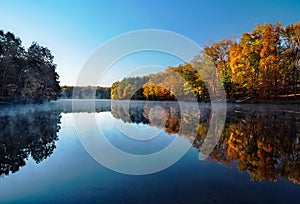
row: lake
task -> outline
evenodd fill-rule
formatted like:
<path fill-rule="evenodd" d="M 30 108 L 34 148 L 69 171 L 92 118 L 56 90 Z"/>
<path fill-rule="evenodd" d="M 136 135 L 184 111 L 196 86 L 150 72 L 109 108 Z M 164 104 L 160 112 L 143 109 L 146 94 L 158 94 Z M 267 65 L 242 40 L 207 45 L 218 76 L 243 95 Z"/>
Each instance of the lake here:
<path fill-rule="evenodd" d="M 220 121 L 224 115 L 219 116 L 208 103 L 203 104 L 167 102 L 88 100 L 61 100 L 42 105 L 30 105 L 0 106 L 0 176 L 0 203 L 144 203 L 294 203 L 298 201 L 300 192 L 300 105 L 233 104 L 227 104 L 226 120 Z"/>

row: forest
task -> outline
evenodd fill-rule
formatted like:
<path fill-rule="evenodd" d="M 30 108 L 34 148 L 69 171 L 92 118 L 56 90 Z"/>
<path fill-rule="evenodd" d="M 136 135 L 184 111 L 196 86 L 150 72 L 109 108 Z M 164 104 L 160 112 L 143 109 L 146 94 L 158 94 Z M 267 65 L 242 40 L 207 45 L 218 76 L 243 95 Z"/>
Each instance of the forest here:
<path fill-rule="evenodd" d="M 35 42 L 26 50 L 22 45 L 22 41 L 11 32 L 5 32 L 0 30 L 0 103 L 39 103 L 59 99 L 61 91 L 58 80 L 59 76 L 56 71 L 56 64 L 53 63 L 53 57 L 49 49 L 46 47 L 41 46 Z"/>
<path fill-rule="evenodd" d="M 221 87 L 216 81 L 221 81 L 226 93 L 227 100 L 252 99 L 296 99 L 300 94 L 299 68 L 300 62 L 300 21 L 295 24 L 285 26 L 281 23 L 257 25 L 251 32 L 245 32 L 239 37 L 229 37 L 217 42 L 212 42 L 205 45 L 203 50 L 190 62 L 173 67 L 168 67 L 165 72 L 150 75 L 142 77 L 130 77 L 114 83 L 111 88 L 111 99 L 133 99 L 156 100 L 190 100 L 195 97 L 198 101 L 209 100 L 209 94 L 214 92 Z"/>

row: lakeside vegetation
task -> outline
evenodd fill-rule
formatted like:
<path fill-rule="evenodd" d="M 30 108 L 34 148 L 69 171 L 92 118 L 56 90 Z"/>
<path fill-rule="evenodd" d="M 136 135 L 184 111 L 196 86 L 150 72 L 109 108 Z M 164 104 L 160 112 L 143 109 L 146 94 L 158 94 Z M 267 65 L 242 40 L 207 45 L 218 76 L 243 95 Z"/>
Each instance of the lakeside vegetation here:
<path fill-rule="evenodd" d="M 56 70 L 56 66 L 53 62 L 53 57 L 49 49 L 46 47 L 41 46 L 34 42 L 32 44 L 26 51 L 20 39 L 10 32 L 4 32 L 0 30 L 0 103 L 41 103 L 43 102 L 57 99 L 60 95 L 60 88 L 58 79 L 59 77 L 55 70 Z"/>
<path fill-rule="evenodd" d="M 222 84 L 225 90 L 227 100 L 231 101 L 250 99 L 255 101 L 266 100 L 299 99 L 300 93 L 299 67 L 300 63 L 300 21 L 295 24 L 285 26 L 281 23 L 257 25 L 253 31 L 244 33 L 238 38 L 229 37 L 220 41 L 207 44 L 201 52 L 190 62 L 167 68 L 165 72 L 139 77 L 129 77 L 113 83 L 111 87 L 93 87 L 59 86 L 58 75 L 56 71 L 56 66 L 53 62 L 53 57 L 49 49 L 41 46 L 34 42 L 26 51 L 22 45 L 21 40 L 9 32 L 0 31 L 0 103 L 40 103 L 60 98 L 91 99 L 114 99 L 121 100 L 125 99 L 144 100 L 189 100 L 208 101 L 211 93 L 218 92 Z"/>
<path fill-rule="evenodd" d="M 136 77 L 126 78 L 113 84 L 111 88 L 111 99 L 134 99 L 157 100 L 172 100 L 179 99 L 188 100 L 192 96 L 196 97 L 198 101 L 209 99 L 209 90 L 214 91 L 218 86 L 216 79 L 219 78 L 226 92 L 226 98 L 236 100 L 245 98 L 260 99 L 269 99 L 296 98 L 300 93 L 299 69 L 300 61 L 300 22 L 293 25 L 288 25 L 284 27 L 282 23 L 257 25 L 253 31 L 244 33 L 238 38 L 229 37 L 218 42 L 210 43 L 206 45 L 201 53 L 190 62 L 174 67 L 167 68 L 165 72 L 141 77 Z M 208 61 L 214 64 L 214 69 L 212 69 Z"/>

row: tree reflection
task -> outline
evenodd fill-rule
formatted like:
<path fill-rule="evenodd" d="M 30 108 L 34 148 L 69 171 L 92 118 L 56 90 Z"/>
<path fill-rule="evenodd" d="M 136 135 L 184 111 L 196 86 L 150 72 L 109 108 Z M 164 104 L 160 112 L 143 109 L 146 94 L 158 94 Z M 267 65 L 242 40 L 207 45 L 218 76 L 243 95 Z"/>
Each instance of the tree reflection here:
<path fill-rule="evenodd" d="M 114 117 L 123 121 L 127 123 L 141 123 L 146 124 L 160 128 L 164 128 L 168 134 L 178 134 L 184 129 L 180 126 L 185 126 L 181 122 L 182 115 L 184 115 L 184 121 L 188 121 L 184 114 L 182 114 L 181 110 L 177 102 L 155 102 L 151 101 L 149 102 L 143 101 L 145 102 L 139 101 L 130 101 L 129 103 L 123 102 L 115 102 L 111 104 L 111 112 Z M 184 130 L 187 130 L 186 126 Z"/>
<path fill-rule="evenodd" d="M 114 117 L 123 121 L 127 123 L 137 123 L 149 124 L 149 120 L 143 116 L 143 107 L 145 103 L 141 101 L 142 102 L 136 101 L 138 102 L 113 102 L 112 100 L 111 107 L 111 112 Z"/>
<path fill-rule="evenodd" d="M 20 168 L 26 164 L 26 160 L 31 156 L 33 160 L 37 163 L 42 161 L 51 155 L 56 147 L 55 143 L 58 138 L 57 133 L 60 128 L 60 112 L 57 110 L 32 110 L 24 111 L 18 112 L 16 111 L 12 114 L 0 114 L 0 130 L 1 128 L 0 137 L 0 175 L 7 175 L 11 173 L 17 172 Z"/>
<path fill-rule="evenodd" d="M 211 155 L 211 159 L 219 161 L 222 164 L 230 164 L 237 160 L 237 165 L 240 171 L 247 171 L 253 180 L 264 180 L 277 181 L 279 177 L 283 179 L 288 179 L 296 183 L 300 184 L 300 156 L 299 139 L 300 133 L 299 129 L 300 115 L 296 110 L 285 110 L 261 111 L 253 109 L 253 111 L 245 110 L 241 110 L 229 111 L 226 127 L 221 140 Z"/>
<path fill-rule="evenodd" d="M 257 105 L 249 105 L 241 106 L 229 105 L 225 127 L 221 137 L 215 148 L 210 154 L 208 160 L 217 161 L 223 165 L 228 166 L 235 166 L 241 171 L 247 171 L 252 180 L 261 180 L 277 181 L 278 178 L 287 179 L 299 184 L 300 182 L 300 112 L 297 112 L 298 106 L 294 105 L 287 109 L 285 107 Z M 166 103 L 159 103 L 160 111 L 150 111 L 159 106 L 154 102 L 141 103 L 128 105 L 112 104 L 112 114 L 117 118 L 129 123 L 143 123 L 162 128 L 169 134 L 177 134 L 188 138 L 194 147 L 200 152 L 204 151 L 203 144 L 207 134 L 211 117 L 211 110 L 205 105 L 200 105 L 200 119 L 197 115 L 197 112 L 188 105 L 179 107 L 178 102 Z"/>

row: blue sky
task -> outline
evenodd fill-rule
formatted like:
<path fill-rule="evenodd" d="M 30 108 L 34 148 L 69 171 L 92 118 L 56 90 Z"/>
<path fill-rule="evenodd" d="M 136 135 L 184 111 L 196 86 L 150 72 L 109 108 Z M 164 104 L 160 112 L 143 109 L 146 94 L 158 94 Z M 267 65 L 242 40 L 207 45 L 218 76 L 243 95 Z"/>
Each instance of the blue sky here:
<path fill-rule="evenodd" d="M 50 49 L 55 58 L 55 62 L 58 66 L 57 70 L 60 76 L 61 85 L 74 85 L 81 68 L 88 58 L 100 45 L 114 37 L 127 32 L 142 29 L 162 29 L 172 31 L 184 35 L 202 46 L 209 41 L 217 41 L 229 36 L 238 36 L 242 33 L 253 29 L 256 23 L 270 23 L 281 22 L 285 24 L 292 24 L 300 20 L 300 1 L 257 0 L 247 1 L 220 1 L 212 0 L 208 1 L 200 0 L 191 1 L 187 0 L 180 1 L 156 0 L 147 1 L 137 0 L 109 0 L 105 1 L 73 0 L 0 0 L 0 29 L 13 32 L 16 36 L 20 37 L 27 48 L 33 40 Z M 143 54 L 139 56 L 126 59 L 115 66 L 114 70 L 101 85 L 109 86 L 113 81 L 121 79 L 124 75 L 137 67 L 154 62 L 162 66 L 175 65 L 181 61 L 170 57 Z M 145 61 L 142 64 L 136 61 Z"/>

